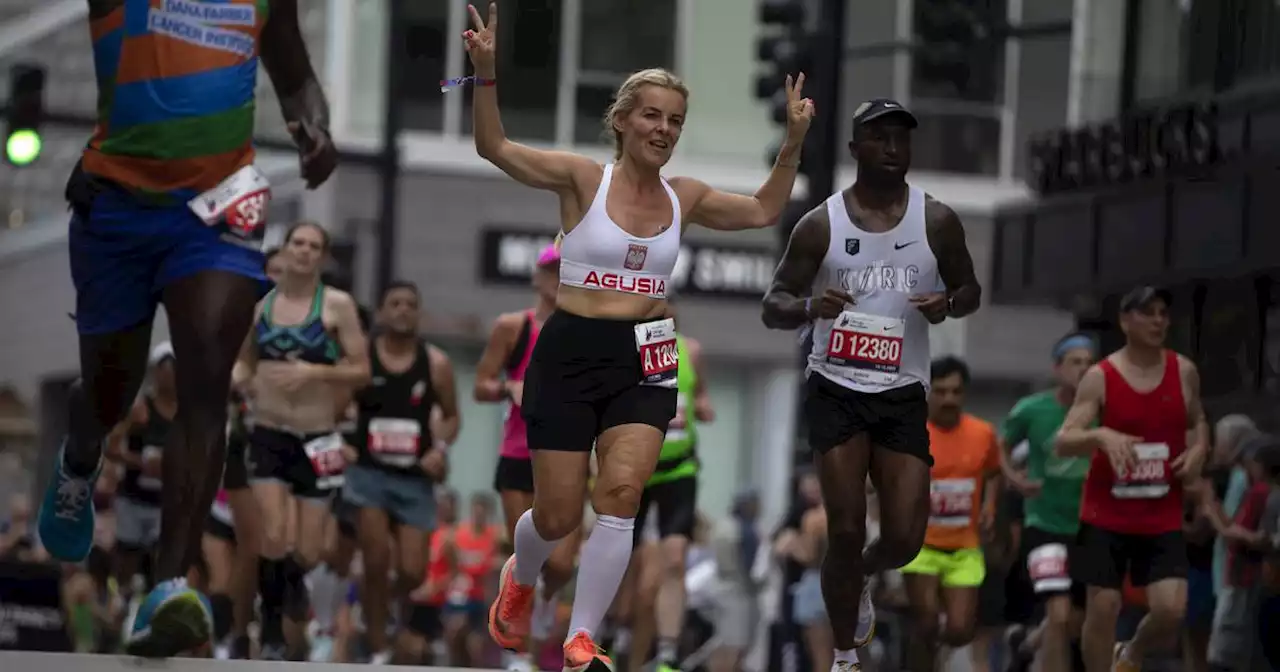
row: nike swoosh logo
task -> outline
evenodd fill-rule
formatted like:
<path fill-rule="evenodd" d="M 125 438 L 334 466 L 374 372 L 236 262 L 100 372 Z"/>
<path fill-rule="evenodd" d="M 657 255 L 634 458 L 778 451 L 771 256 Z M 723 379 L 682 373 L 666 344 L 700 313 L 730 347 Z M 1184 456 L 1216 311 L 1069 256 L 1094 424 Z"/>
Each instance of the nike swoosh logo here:
<path fill-rule="evenodd" d="M 884 331 L 889 332 L 887 331 L 891 331 L 895 328 L 892 326 L 884 326 L 883 329 Z"/>
<path fill-rule="evenodd" d="M 914 244 L 919 241 L 911 241 L 909 242 L 900 244 L 896 243 L 894 245 L 894 250 L 900 250 L 906 247 Z"/>

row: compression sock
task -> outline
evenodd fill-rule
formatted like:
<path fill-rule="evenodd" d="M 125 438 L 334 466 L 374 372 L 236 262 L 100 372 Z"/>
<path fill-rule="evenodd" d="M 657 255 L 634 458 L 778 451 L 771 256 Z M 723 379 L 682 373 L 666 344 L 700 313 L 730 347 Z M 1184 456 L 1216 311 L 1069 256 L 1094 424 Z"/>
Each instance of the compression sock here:
<path fill-rule="evenodd" d="M 233 605 L 230 596 L 223 594 L 212 594 L 209 599 L 212 609 L 214 641 L 220 644 L 226 638 L 231 628 Z"/>
<path fill-rule="evenodd" d="M 284 560 L 260 558 L 259 567 L 259 580 L 261 632 L 260 641 L 264 644 L 280 645 L 284 644 L 283 625 L 283 610 L 287 583 Z"/>
<path fill-rule="evenodd" d="M 515 555 L 517 559 L 513 573 L 513 577 L 517 584 L 525 586 L 535 586 L 541 574 L 543 567 L 556 547 L 558 540 L 545 540 L 534 526 L 532 509 L 524 511 L 515 528 Z"/>
<path fill-rule="evenodd" d="M 569 639 L 579 632 L 585 632 L 593 636 L 613 602 L 629 563 L 633 548 L 634 518 L 622 518 L 600 514 L 582 550 L 575 590 L 575 596 L 568 634 Z"/>

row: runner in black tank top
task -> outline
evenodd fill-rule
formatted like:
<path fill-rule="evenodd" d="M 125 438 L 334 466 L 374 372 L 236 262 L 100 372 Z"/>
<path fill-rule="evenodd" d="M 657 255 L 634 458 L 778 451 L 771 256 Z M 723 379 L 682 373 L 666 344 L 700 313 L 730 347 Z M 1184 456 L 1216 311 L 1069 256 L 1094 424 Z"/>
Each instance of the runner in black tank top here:
<path fill-rule="evenodd" d="M 377 314 L 379 332 L 370 344 L 371 385 L 357 394 L 358 418 L 353 442 L 358 453 L 356 464 L 348 466 L 342 498 L 359 509 L 360 542 L 364 560 L 365 588 L 362 599 L 373 662 L 384 662 L 391 657 L 386 630 L 387 605 L 418 587 L 425 576 L 429 536 L 436 526 L 435 483 L 445 479 L 444 449 L 456 438 L 459 426 L 454 377 L 450 360 L 440 350 L 423 342 L 419 334 L 419 293 L 411 283 L 394 282 L 383 295 Z M 391 568 L 387 552 L 393 521 L 397 523 L 395 571 L 400 580 L 395 587 L 371 577 L 387 577 Z M 420 627 L 432 621 L 411 612 L 422 608 L 405 599 L 398 600 L 410 611 L 397 620 L 401 627 Z M 397 663 L 414 664 L 424 662 L 413 658 L 407 637 L 396 637 L 406 648 L 397 652 Z M 432 631 L 400 633 L 426 639 Z M 437 426 L 432 426 L 433 410 L 439 408 Z"/>
<path fill-rule="evenodd" d="M 112 431 L 108 438 L 107 457 L 123 467 L 123 475 L 118 487 L 115 500 L 116 522 L 115 573 L 123 595 L 127 599 L 136 591 L 144 591 L 151 585 L 148 558 L 160 536 L 161 504 L 161 456 L 168 439 L 177 407 L 172 348 L 167 342 L 157 346 L 151 354 L 149 372 L 151 387 L 135 403 L 126 419 Z"/>

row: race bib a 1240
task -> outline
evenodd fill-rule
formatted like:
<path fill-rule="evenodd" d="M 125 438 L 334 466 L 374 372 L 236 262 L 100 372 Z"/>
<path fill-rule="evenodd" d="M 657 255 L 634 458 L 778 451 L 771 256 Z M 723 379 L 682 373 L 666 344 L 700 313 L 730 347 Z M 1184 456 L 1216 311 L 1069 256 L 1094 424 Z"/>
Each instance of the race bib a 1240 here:
<path fill-rule="evenodd" d="M 828 364 L 844 368 L 852 380 L 879 385 L 890 384 L 897 380 L 901 367 L 904 339 L 904 320 L 849 311 L 845 311 L 833 321 L 828 339 L 826 360 Z"/>
<path fill-rule="evenodd" d="M 642 373 L 641 384 L 674 389 L 677 385 L 678 365 L 678 343 L 673 319 L 668 318 L 639 324 L 634 327 L 636 344 L 640 360 Z"/>

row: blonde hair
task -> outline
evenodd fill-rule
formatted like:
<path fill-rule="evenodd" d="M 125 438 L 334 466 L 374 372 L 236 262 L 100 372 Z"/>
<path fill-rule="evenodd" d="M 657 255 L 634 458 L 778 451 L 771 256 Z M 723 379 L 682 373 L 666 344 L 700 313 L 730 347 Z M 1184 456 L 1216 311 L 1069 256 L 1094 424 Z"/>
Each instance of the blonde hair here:
<path fill-rule="evenodd" d="M 641 89 L 646 86 L 654 86 L 675 91 L 687 101 L 689 97 L 688 88 L 680 78 L 664 68 L 650 68 L 633 73 L 623 82 L 615 94 L 613 101 L 605 113 L 603 121 L 607 135 L 613 138 L 615 147 L 615 159 L 621 159 L 623 152 L 623 139 L 614 124 L 615 118 L 619 115 L 625 116 L 634 110 Z"/>

